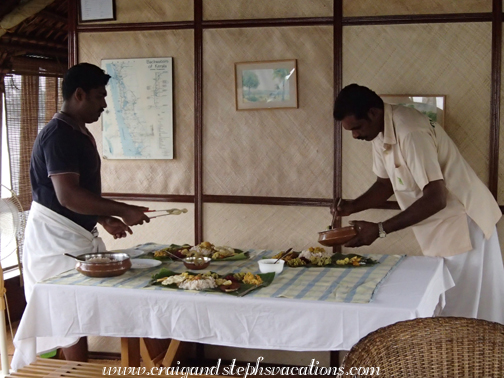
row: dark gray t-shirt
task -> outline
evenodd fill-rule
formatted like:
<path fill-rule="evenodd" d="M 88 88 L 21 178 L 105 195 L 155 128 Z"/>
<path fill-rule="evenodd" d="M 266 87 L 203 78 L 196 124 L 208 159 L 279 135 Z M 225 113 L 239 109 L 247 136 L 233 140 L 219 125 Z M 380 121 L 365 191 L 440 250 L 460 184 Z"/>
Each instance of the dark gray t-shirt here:
<path fill-rule="evenodd" d="M 58 113 L 41 131 L 35 140 L 30 163 L 30 175 L 33 197 L 34 201 L 69 219 L 90 231 L 96 226 L 98 216 L 78 214 L 62 206 L 58 201 L 50 175 L 61 173 L 79 173 L 79 186 L 101 196 L 101 182 L 100 171 L 101 163 L 92 134 L 86 135 L 68 116 Z"/>

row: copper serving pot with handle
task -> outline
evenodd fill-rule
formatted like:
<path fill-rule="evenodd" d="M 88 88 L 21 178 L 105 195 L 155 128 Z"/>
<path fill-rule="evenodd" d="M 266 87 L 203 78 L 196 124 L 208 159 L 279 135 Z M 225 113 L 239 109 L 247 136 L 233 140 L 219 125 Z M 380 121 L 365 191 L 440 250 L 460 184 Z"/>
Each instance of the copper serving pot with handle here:
<path fill-rule="evenodd" d="M 85 254 L 77 256 L 77 260 L 85 260 L 83 261 L 77 261 L 75 268 L 76 270 L 85 275 L 91 277 L 110 277 L 122 275 L 131 268 L 131 261 L 129 255 L 125 253 L 104 252 L 102 253 L 95 253 Z"/>
<path fill-rule="evenodd" d="M 318 241 L 321 244 L 325 246 L 333 246 L 345 244 L 358 234 L 357 233 L 354 226 L 346 226 L 348 227 L 335 228 L 325 231 L 319 232 L 319 236 Z"/>
<path fill-rule="evenodd" d="M 345 244 L 358 234 L 357 233 L 354 226 L 350 226 L 344 227 L 334 228 L 335 222 L 341 218 L 336 214 L 336 209 L 342 201 L 341 197 L 337 200 L 337 204 L 335 200 L 334 207 L 335 210 L 331 224 L 329 229 L 325 231 L 319 232 L 318 242 L 325 246 L 335 246 Z"/>

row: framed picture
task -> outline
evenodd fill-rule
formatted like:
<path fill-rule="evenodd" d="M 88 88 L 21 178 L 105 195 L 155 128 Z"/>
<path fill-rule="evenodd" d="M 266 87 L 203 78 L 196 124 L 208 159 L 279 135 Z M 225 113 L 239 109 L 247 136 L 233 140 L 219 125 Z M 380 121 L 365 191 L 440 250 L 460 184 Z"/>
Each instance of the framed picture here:
<path fill-rule="evenodd" d="M 414 108 L 418 110 L 429 117 L 432 121 L 436 122 L 443 127 L 445 127 L 444 122 L 444 116 L 446 109 L 446 95 L 379 95 L 385 103 L 402 105 Z"/>
<path fill-rule="evenodd" d="M 116 19 L 115 10 L 115 0 L 80 0 L 80 7 L 79 11 L 80 21 L 81 22 L 104 21 Z"/>
<path fill-rule="evenodd" d="M 107 111 L 102 114 L 103 159 L 174 159 L 174 153 L 173 122 L 174 118 L 173 105 L 173 57 L 154 57 L 152 58 L 102 59 L 101 66 L 105 72 L 111 76 L 106 88 L 110 98 L 108 102 Z"/>
<path fill-rule="evenodd" d="M 297 60 L 284 60 L 280 61 L 246 62 L 235 63 L 236 110 L 251 110 L 266 109 L 289 108 L 298 108 L 297 89 Z"/>

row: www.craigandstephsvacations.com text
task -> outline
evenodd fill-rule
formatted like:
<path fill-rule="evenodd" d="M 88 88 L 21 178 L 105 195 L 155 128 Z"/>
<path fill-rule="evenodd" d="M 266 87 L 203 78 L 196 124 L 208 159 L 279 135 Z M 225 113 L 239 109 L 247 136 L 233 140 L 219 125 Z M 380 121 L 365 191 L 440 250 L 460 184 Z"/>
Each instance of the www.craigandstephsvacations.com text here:
<path fill-rule="evenodd" d="M 205 376 L 238 376 L 245 378 L 249 376 L 266 375 L 281 375 L 288 376 L 299 375 L 307 376 L 311 375 L 344 376 L 349 376 L 366 374 L 373 376 L 380 376 L 380 367 L 353 367 L 345 371 L 343 367 L 330 367 L 318 366 L 320 363 L 313 358 L 308 366 L 287 366 L 283 367 L 269 366 L 261 366 L 261 362 L 264 361 L 264 357 L 258 357 L 255 364 L 247 363 L 247 366 L 237 366 L 234 358 L 229 366 L 221 366 L 221 359 L 218 360 L 216 365 L 212 367 L 182 367 L 178 361 L 177 366 L 169 367 L 153 367 L 149 369 L 142 367 L 103 367 L 103 375 L 114 375 L 119 376 L 123 375 L 136 376 L 176 376 L 186 378 L 189 376 L 207 375 Z"/>

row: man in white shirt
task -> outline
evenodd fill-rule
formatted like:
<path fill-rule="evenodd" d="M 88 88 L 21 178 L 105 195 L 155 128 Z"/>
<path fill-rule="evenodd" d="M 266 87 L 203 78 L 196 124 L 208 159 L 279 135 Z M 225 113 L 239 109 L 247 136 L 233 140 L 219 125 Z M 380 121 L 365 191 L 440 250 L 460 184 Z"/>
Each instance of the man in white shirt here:
<path fill-rule="evenodd" d="M 377 177 L 376 182 L 363 194 L 354 200 L 342 200 L 336 210 L 339 216 L 345 216 L 382 205 L 394 193 L 402 212 L 382 222 L 353 221 L 358 235 L 347 243 L 345 247 L 357 247 L 371 244 L 378 238 L 411 226 L 425 256 L 442 256 L 456 284 L 454 288 L 447 292 L 447 303 L 441 315 L 481 318 L 504 323 L 504 268 L 496 229 L 496 225 L 502 214 L 493 196 L 462 156 L 457 148 L 441 126 L 416 110 L 405 106 L 385 104 L 376 93 L 365 87 L 353 83 L 342 90 L 335 102 L 334 117 L 341 122 L 344 129 L 352 132 L 353 138 L 372 142 L 373 154 L 373 171 Z"/>

